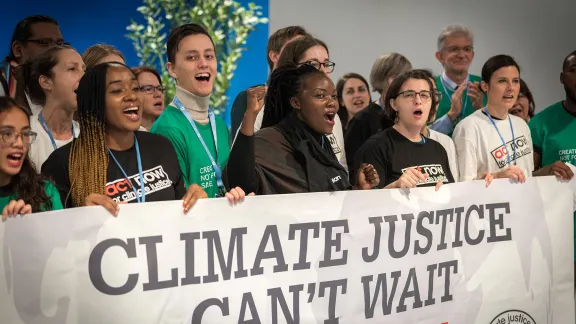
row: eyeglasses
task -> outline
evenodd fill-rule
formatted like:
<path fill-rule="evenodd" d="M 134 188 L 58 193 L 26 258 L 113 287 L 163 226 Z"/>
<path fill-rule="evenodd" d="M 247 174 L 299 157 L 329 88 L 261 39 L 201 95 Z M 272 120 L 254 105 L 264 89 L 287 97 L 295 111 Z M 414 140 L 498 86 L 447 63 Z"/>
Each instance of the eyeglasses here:
<path fill-rule="evenodd" d="M 61 40 L 56 41 L 49 39 L 28 39 L 27 42 L 29 42 L 37 44 L 42 47 L 61 46 L 69 46 L 72 44 L 71 43 Z"/>
<path fill-rule="evenodd" d="M 16 142 L 19 137 L 21 137 L 24 144 L 32 144 L 35 140 L 37 136 L 37 133 L 32 131 L 27 131 L 20 133 L 13 131 L 2 131 L 4 132 L 0 132 L 0 137 L 4 143 L 8 144 L 12 144 Z"/>
<path fill-rule="evenodd" d="M 158 92 L 164 93 L 166 89 L 164 86 L 158 86 L 146 85 L 148 86 L 144 86 L 140 87 L 140 91 L 144 92 L 146 94 L 152 94 L 156 91 L 160 91 Z"/>
<path fill-rule="evenodd" d="M 316 60 L 311 60 L 298 64 L 301 65 L 308 64 L 319 70 L 323 67 L 325 68 L 327 73 L 331 73 L 333 72 L 335 67 L 335 63 L 330 61 L 320 62 Z"/>
<path fill-rule="evenodd" d="M 400 92 L 397 96 L 406 99 L 411 100 L 415 100 L 417 95 L 419 95 L 422 101 L 427 101 L 431 99 L 432 93 L 432 92 L 424 90 L 419 92 L 418 92 L 411 90 L 405 90 L 407 91 Z"/>

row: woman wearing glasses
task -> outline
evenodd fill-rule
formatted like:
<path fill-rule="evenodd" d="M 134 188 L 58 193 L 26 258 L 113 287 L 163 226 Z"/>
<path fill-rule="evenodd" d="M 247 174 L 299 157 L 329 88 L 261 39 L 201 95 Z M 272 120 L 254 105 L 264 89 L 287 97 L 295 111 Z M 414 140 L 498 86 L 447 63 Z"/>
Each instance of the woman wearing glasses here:
<path fill-rule="evenodd" d="M 435 141 L 425 137 L 420 133 L 428 120 L 429 115 L 435 113 L 438 102 L 432 82 L 427 74 L 420 71 L 409 71 L 394 79 L 386 94 L 385 109 L 394 122 L 393 126 L 379 132 L 368 139 L 358 152 L 355 159 L 355 165 L 359 166 L 364 163 L 369 163 L 375 167 L 380 177 L 379 188 L 413 188 L 419 186 L 434 186 L 438 187 L 443 183 L 450 183 L 454 182 L 446 151 L 442 145 Z"/>
<path fill-rule="evenodd" d="M 165 87 L 162 86 L 161 82 L 161 78 L 158 72 L 153 68 L 143 66 L 132 69 L 138 80 L 140 87 L 141 99 L 140 97 L 142 112 L 142 124 L 141 130 L 146 131 L 150 130 L 153 124 L 165 109 L 164 96 Z"/>
<path fill-rule="evenodd" d="M 39 173 L 42 165 L 52 152 L 70 142 L 80 134 L 80 126 L 73 118 L 77 108 L 76 90 L 85 68 L 81 56 L 72 48 L 65 46 L 55 46 L 20 67 L 21 81 L 32 102 L 42 107 L 41 111 L 31 117 L 31 129 L 38 134 L 38 138 L 30 149 L 30 157 Z"/>
<path fill-rule="evenodd" d="M 33 143 L 37 134 L 30 129 L 30 114 L 26 109 L 18 105 L 13 99 L 6 97 L 0 97 L 0 208 L 3 220 L 9 217 L 37 212 L 62 209 L 59 193 L 51 183 L 37 174 L 27 154 L 31 143 Z"/>
<path fill-rule="evenodd" d="M 326 44 L 320 40 L 309 36 L 305 36 L 288 43 L 282 51 L 278 61 L 277 66 L 289 64 L 293 64 L 300 65 L 305 63 L 314 67 L 328 76 L 334 71 L 335 65 L 329 58 L 329 52 Z M 334 119 L 335 126 L 333 128 L 333 133 L 327 134 L 327 138 L 340 164 L 347 170 L 348 168 L 344 146 L 344 141 L 342 124 L 338 114 Z M 263 109 L 259 116 L 262 116 L 261 128 L 273 126 L 278 116 L 281 112 L 276 109 Z M 259 121 L 257 118 L 255 126 L 255 130 L 259 129 Z"/>

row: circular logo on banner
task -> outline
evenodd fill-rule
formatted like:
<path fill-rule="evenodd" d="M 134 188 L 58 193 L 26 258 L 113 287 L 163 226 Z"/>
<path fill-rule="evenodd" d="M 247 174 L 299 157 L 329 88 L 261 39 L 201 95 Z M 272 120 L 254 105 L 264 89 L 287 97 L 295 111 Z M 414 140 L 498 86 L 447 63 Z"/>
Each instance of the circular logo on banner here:
<path fill-rule="evenodd" d="M 502 313 L 495 317 L 489 324 L 537 324 L 534 320 L 530 315 L 523 311 L 517 310 L 510 310 Z"/>

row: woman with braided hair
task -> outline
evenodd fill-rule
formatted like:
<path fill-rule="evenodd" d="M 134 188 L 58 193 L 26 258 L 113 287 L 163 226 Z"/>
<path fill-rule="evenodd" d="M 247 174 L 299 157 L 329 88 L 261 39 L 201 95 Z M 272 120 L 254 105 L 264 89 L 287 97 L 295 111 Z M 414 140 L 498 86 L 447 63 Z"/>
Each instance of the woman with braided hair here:
<path fill-rule="evenodd" d="M 162 136 L 145 132 L 139 132 L 142 114 L 138 94 L 140 87 L 134 74 L 128 67 L 120 63 L 113 62 L 99 64 L 88 70 L 80 82 L 78 89 L 78 121 L 83 131 L 73 142 L 55 151 L 42 166 L 42 173 L 54 179 L 59 190 L 65 207 L 75 207 L 95 205 L 102 205 L 113 214 L 117 215 L 120 203 L 160 201 L 183 199 L 186 213 L 199 198 L 206 198 L 206 194 L 200 186 L 192 185 L 186 190 L 175 151 L 169 140 Z"/>
<path fill-rule="evenodd" d="M 339 107 L 334 84 L 326 74 L 309 64 L 286 63 L 278 68 L 272 73 L 268 89 L 257 87 L 248 90 L 248 106 L 236 142 L 233 146 L 225 172 L 229 186 L 238 186 L 257 194 L 275 194 L 338 191 L 351 189 L 346 170 L 338 161 L 326 136 L 332 133 L 335 123 L 335 117 Z M 362 165 L 359 169 L 356 189 L 370 189 L 379 183 L 378 175 L 372 165 Z M 266 127 L 254 134 L 254 125 L 258 113 L 266 101 L 266 110 L 274 113 L 266 115 Z"/>

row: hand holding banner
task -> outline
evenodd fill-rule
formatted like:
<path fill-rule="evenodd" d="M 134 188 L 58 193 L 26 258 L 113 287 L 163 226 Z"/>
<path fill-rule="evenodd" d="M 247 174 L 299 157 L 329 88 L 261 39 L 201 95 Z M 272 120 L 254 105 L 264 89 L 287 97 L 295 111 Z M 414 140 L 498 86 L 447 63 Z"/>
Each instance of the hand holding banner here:
<path fill-rule="evenodd" d="M 513 184 L 506 180 L 495 180 L 488 189 L 482 181 L 443 185 L 438 192 L 431 188 L 250 197 L 241 205 L 232 208 L 225 200 L 200 200 L 186 216 L 180 202 L 123 205 L 117 219 L 98 206 L 32 215 L 4 222 L 0 227 L 0 311 L 3 323 L 296 323 L 480 323 L 574 323 L 572 192 L 568 183 L 561 183 L 552 177 L 530 178 L 525 184 Z"/>

